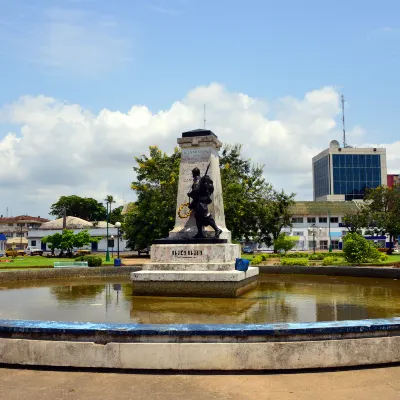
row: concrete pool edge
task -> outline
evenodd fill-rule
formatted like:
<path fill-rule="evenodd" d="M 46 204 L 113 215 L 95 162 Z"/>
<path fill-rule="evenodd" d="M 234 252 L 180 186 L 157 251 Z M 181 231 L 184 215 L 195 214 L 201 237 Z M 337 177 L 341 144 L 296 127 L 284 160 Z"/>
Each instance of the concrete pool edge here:
<path fill-rule="evenodd" d="M 281 274 L 317 275 L 334 276 L 354 277 L 377 278 L 400 279 L 400 268 L 386 267 L 358 266 L 283 266 L 257 265 L 260 273 Z"/>
<path fill-rule="evenodd" d="M 141 269 L 141 265 L 134 266 L 124 266 L 118 267 L 108 266 L 84 268 L 50 268 L 26 270 L 20 270 L 0 271 L 0 283 L 15 282 L 19 281 L 53 279 L 83 278 L 90 277 L 117 277 L 124 276 L 129 277 L 132 272 L 135 272 Z"/>
<path fill-rule="evenodd" d="M 395 363 L 400 362 L 400 318 L 333 322 L 251 325 L 158 325 L 78 323 L 43 321 L 0 320 L 0 363 L 25 365 L 69 367 L 170 370 L 276 370 L 341 367 Z"/>

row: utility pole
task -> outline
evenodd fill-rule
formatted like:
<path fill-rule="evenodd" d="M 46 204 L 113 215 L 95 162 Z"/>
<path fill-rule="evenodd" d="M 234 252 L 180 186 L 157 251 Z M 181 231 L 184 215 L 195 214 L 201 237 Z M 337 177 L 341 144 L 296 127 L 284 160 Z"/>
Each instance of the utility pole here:
<path fill-rule="evenodd" d="M 341 96 L 342 112 L 342 119 L 343 137 L 343 146 L 344 148 L 347 147 L 346 139 L 345 122 L 344 105 L 345 101 L 343 93 Z"/>

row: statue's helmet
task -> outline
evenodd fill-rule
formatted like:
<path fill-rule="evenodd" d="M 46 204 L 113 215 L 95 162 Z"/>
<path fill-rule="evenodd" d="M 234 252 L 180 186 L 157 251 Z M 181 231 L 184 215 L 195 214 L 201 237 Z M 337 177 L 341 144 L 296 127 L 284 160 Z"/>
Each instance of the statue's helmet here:
<path fill-rule="evenodd" d="M 199 168 L 195 167 L 192 171 L 192 173 L 193 177 L 200 176 L 200 172 Z"/>

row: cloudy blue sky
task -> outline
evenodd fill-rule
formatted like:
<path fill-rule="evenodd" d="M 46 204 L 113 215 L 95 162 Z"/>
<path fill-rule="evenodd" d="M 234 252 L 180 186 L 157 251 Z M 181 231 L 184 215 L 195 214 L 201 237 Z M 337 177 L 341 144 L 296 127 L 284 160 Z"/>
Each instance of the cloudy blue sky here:
<path fill-rule="evenodd" d="M 0 88 L 0 214 L 19 214 L 46 215 L 49 207 L 60 195 L 75 194 L 103 199 L 106 194 L 113 194 L 120 203 L 134 199 L 129 187 L 133 177 L 133 157 L 146 151 L 147 145 L 156 144 L 170 152 L 182 130 L 201 128 L 203 104 L 207 104 L 208 126 L 225 142 L 243 142 L 246 155 L 265 165 L 265 174 L 274 185 L 298 193 L 298 199 L 311 199 L 311 158 L 334 138 L 340 139 L 340 93 L 345 93 L 348 142 L 354 145 L 387 145 L 389 171 L 400 171 L 400 147 L 398 132 L 400 49 L 400 2 L 393 0 L 338 0 L 334 2 L 311 0 L 131 0 L 70 0 L 0 1 Z"/>

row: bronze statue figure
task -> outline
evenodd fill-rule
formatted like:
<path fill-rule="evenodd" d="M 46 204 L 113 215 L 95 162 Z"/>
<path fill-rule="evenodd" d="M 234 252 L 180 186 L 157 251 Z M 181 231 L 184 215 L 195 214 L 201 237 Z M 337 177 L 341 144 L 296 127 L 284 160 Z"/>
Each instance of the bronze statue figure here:
<path fill-rule="evenodd" d="M 189 206 L 189 208 L 196 214 L 194 214 L 198 231 L 194 238 L 205 238 L 203 230 L 203 227 L 210 226 L 215 230 L 215 238 L 219 238 L 222 232 L 222 230 L 217 226 L 213 217 L 208 210 L 208 206 L 212 201 L 211 196 L 214 191 L 213 182 L 207 173 L 208 173 L 209 165 L 204 176 L 200 178 L 200 171 L 197 167 L 192 170 L 193 182 L 191 190 L 187 195 L 192 199 Z"/>

